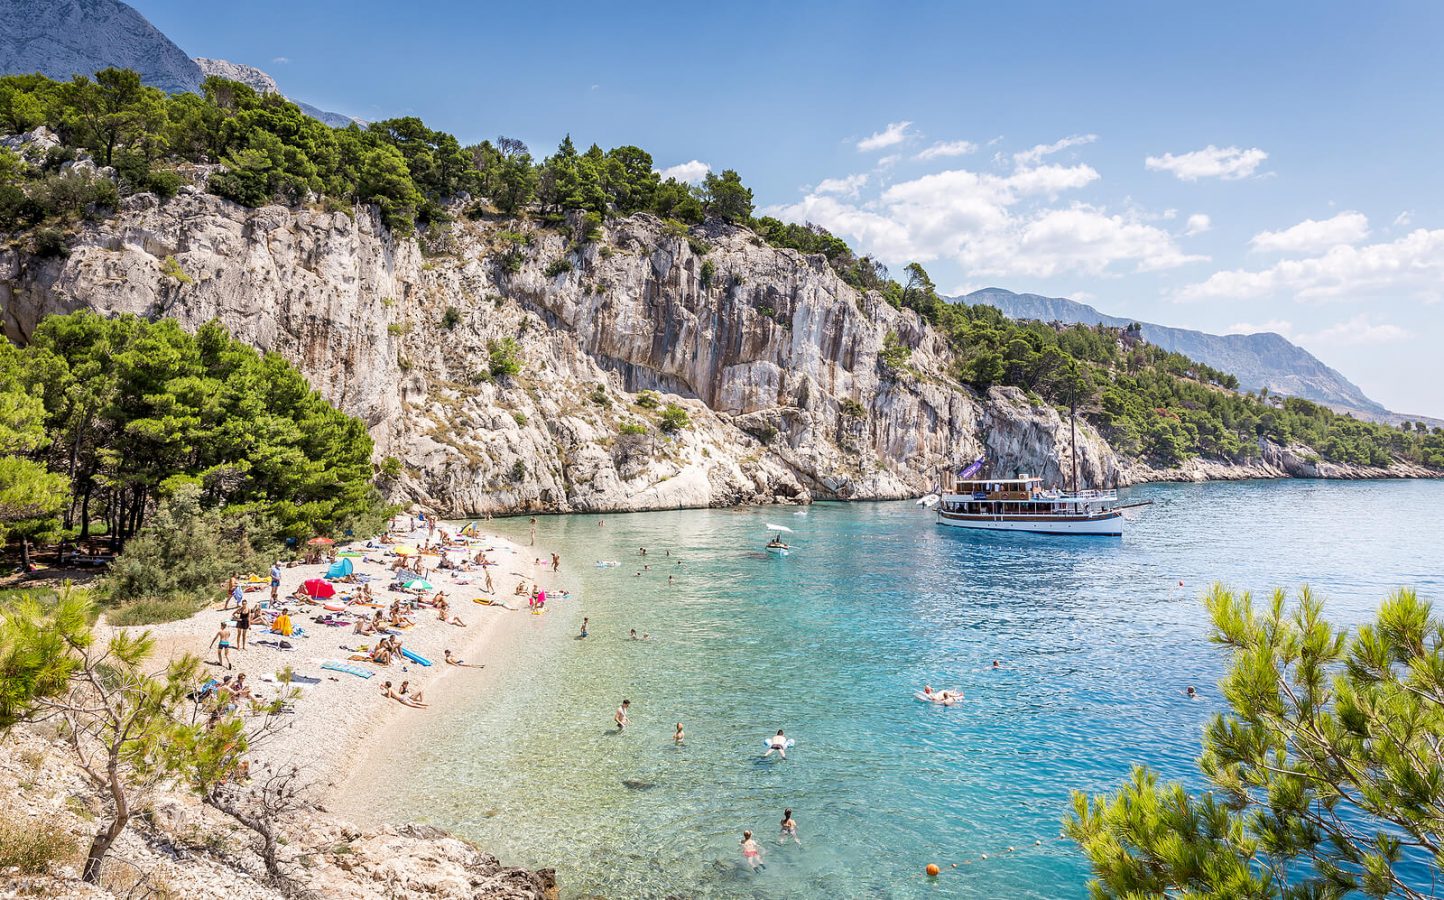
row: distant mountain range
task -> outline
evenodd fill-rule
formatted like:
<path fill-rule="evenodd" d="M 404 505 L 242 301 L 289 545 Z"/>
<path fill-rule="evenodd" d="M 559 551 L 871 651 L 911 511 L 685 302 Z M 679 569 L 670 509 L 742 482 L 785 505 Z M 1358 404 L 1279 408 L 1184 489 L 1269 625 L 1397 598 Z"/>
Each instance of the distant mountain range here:
<path fill-rule="evenodd" d="M 1144 339 L 1166 350 L 1176 352 L 1238 377 L 1242 390 L 1267 389 L 1272 393 L 1305 398 L 1365 418 L 1396 423 L 1405 418 L 1418 420 L 1426 417 L 1397 415 L 1365 395 L 1360 388 L 1302 348 L 1275 333 L 1217 335 L 1199 331 L 1140 322 Z M 1010 318 L 1079 324 L 1124 327 L 1138 320 L 1103 314 L 1090 305 L 1071 300 L 990 288 L 948 299 L 971 305 L 993 305 Z"/>
<path fill-rule="evenodd" d="M 89 75 L 108 66 L 136 70 L 145 83 L 172 93 L 188 91 L 199 93 L 202 80 L 209 74 L 223 75 L 263 91 L 280 93 L 273 78 L 259 69 L 222 60 L 193 59 L 134 9 L 120 0 L 0 0 L 0 74 L 22 74 L 39 72 L 57 80 L 67 80 L 77 74 Z M 307 114 L 327 124 L 341 128 L 353 121 L 352 117 L 326 111 L 290 98 Z"/>

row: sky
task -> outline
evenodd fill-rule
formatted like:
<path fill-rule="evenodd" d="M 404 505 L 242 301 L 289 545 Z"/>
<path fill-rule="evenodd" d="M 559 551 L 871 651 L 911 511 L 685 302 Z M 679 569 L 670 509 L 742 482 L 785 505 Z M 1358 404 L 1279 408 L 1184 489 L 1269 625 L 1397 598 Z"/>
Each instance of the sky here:
<path fill-rule="evenodd" d="M 568 132 L 579 145 L 641 145 L 662 169 L 688 178 L 731 167 L 741 173 L 762 213 L 822 225 L 894 269 L 919 260 L 946 294 L 992 286 L 1083 300 L 1110 314 L 1217 332 L 1276 331 L 1304 346 L 1394 411 L 1444 417 L 1444 4 L 1425 2 L 1077 3 L 883 2 L 676 4 L 603 4 L 264 0 L 219 5 L 180 0 L 131 0 L 133 6 L 188 52 L 265 68 L 289 96 L 368 120 L 411 114 L 468 142 L 504 135 L 521 139 L 541 158 Z"/>

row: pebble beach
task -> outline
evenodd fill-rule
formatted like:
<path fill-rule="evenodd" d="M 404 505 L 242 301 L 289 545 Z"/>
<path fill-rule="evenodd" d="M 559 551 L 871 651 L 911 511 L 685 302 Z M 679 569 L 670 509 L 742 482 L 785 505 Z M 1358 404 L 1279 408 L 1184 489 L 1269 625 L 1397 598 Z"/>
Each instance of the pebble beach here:
<path fill-rule="evenodd" d="M 490 648 L 500 641 L 515 640 L 529 618 L 528 597 L 513 595 L 518 582 L 552 593 L 566 589 L 564 574 L 552 573 L 549 552 L 482 531 L 477 536 L 447 543 L 446 557 L 455 562 L 485 550 L 495 592 L 484 591 L 485 577 L 480 567 L 468 572 L 436 568 L 440 555 L 424 555 L 428 581 L 447 596 L 451 616 L 459 617 L 464 627 L 439 620 L 433 607 L 419 606 L 411 613 L 415 626 L 398 633 L 404 647 L 431 662 L 429 666 L 399 658 L 386 665 L 348 659 L 378 640 L 378 636 L 355 634 L 352 625 L 358 616 L 369 618 L 377 608 L 343 602 L 347 596 L 357 599 L 358 583 L 335 582 L 337 596 L 311 606 L 289 597 L 306 581 L 323 577 L 331 562 L 282 564 L 279 596 L 299 632 L 289 637 L 271 633 L 263 621 L 252 623 L 247 649 L 231 649 L 232 670 L 219 665 L 211 642 L 223 621 L 232 623 L 232 645 L 236 644 L 232 609 L 222 610 L 224 586 L 217 586 L 217 600 L 188 618 L 158 625 L 128 627 L 128 631 L 149 631 L 156 642 L 156 661 L 169 660 L 188 653 L 201 657 L 208 677 L 243 673 L 258 697 L 270 697 L 283 686 L 270 680 L 288 666 L 299 681 L 300 695 L 279 731 L 265 739 L 251 754 L 252 766 L 297 765 L 321 802 L 327 803 L 353 772 L 364 770 L 367 756 L 392 728 L 403 728 L 410 717 L 444 714 L 447 698 L 485 689 L 495 669 L 486 667 Z M 409 531 L 407 517 L 400 517 L 387 545 L 378 539 L 335 545 L 334 556 L 352 561 L 355 576 L 369 584 L 374 603 L 387 606 L 397 597 L 416 597 L 387 589 L 394 579 L 392 546 L 422 547 L 428 538 L 425 527 Z M 381 687 L 388 679 L 397 688 L 404 679 L 424 696 L 428 709 L 411 708 L 384 696 Z M 347 662 L 373 674 L 366 677 L 321 668 L 326 661 Z M 270 598 L 269 580 L 245 593 L 250 605 Z M 444 652 L 482 668 L 444 665 Z M 322 624 L 317 618 L 345 621 L 344 625 Z M 488 606 L 473 601 L 478 598 L 492 601 Z M 443 530 L 454 537 L 455 526 Z"/>

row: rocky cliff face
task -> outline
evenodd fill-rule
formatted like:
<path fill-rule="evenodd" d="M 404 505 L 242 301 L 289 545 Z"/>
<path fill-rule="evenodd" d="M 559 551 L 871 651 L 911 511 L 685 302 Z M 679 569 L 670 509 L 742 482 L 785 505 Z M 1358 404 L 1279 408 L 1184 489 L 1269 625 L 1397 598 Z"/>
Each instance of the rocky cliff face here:
<path fill-rule="evenodd" d="M 23 342 L 44 315 L 83 308 L 176 318 L 190 328 L 216 317 L 242 339 L 293 360 L 331 401 L 367 422 L 380 457 L 395 456 L 404 470 L 387 486 L 396 497 L 450 513 L 647 509 L 757 502 L 905 497 L 927 490 L 942 470 L 986 452 L 1000 470 L 1025 470 L 1061 482 L 1069 468 L 1067 426 L 1050 407 L 1030 405 L 1016 390 L 996 389 L 982 399 L 948 378 L 946 347 L 916 316 L 845 285 L 820 258 L 770 247 L 746 230 L 718 224 L 691 236 L 675 234 L 649 215 L 613 223 L 594 241 L 513 221 L 459 221 L 436 247 L 391 238 L 370 214 L 273 207 L 249 210 L 191 188 L 165 204 L 140 194 L 111 221 L 82 233 L 65 257 L 40 260 L 15 249 L 0 251 L 0 296 L 8 336 Z M 1080 471 L 1086 484 L 1112 480 L 1119 467 L 1107 445 L 1080 423 Z M 491 376 L 493 350 L 509 337 L 520 346 L 520 374 Z M 911 348 L 910 359 L 895 370 L 878 357 L 889 331 Z M 669 434 L 653 400 L 685 409 L 691 424 Z M 161 265 L 172 256 L 185 277 L 167 274 Z"/>

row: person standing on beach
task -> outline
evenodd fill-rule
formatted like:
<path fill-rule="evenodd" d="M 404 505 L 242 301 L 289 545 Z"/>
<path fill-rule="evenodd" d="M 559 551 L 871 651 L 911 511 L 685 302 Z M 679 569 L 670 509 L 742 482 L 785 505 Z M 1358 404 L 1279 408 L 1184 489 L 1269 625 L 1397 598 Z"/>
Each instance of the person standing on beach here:
<path fill-rule="evenodd" d="M 530 518 L 530 546 L 535 546 L 536 529 L 538 520 L 534 516 Z"/>
<path fill-rule="evenodd" d="M 270 571 L 270 578 L 271 600 L 273 604 L 278 602 L 278 593 L 281 580 L 281 570 L 279 565 L 279 561 L 273 561 Z"/>
<path fill-rule="evenodd" d="M 560 559 L 558 554 L 552 552 L 551 556 L 552 562 L 552 571 L 556 574 L 559 570 Z"/>
<path fill-rule="evenodd" d="M 489 593 L 494 593 L 493 581 L 489 569 L 484 569 L 485 583 L 485 591 Z"/>
<path fill-rule="evenodd" d="M 614 715 L 614 721 L 616 724 L 619 732 L 623 731 L 629 722 L 629 718 L 630 700 L 624 698 Z"/>
<path fill-rule="evenodd" d="M 226 596 L 223 602 L 223 611 L 229 609 L 234 596 L 234 593 L 239 583 L 238 576 L 234 574 L 228 578 L 225 590 Z"/>
<path fill-rule="evenodd" d="M 230 660 L 231 636 L 227 620 L 223 619 L 217 633 L 208 646 L 217 646 L 217 666 L 224 665 L 229 671 L 232 667 Z"/>
<path fill-rule="evenodd" d="M 243 650 L 247 649 L 247 637 L 252 613 L 244 597 L 240 602 L 235 618 L 237 634 L 237 649 Z"/>
<path fill-rule="evenodd" d="M 227 609 L 232 603 L 238 607 L 244 603 L 244 590 L 238 578 L 233 578 L 233 584 L 227 605 Z"/>
<path fill-rule="evenodd" d="M 588 636 L 589 617 L 584 617 L 580 630 L 580 637 L 584 639 Z"/>

